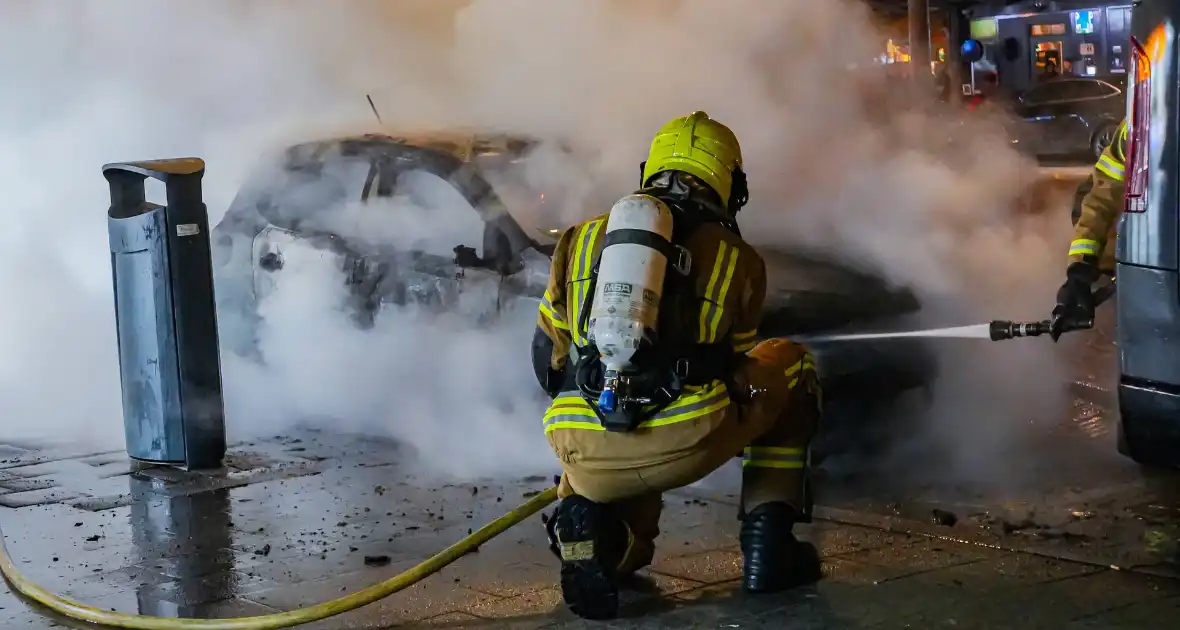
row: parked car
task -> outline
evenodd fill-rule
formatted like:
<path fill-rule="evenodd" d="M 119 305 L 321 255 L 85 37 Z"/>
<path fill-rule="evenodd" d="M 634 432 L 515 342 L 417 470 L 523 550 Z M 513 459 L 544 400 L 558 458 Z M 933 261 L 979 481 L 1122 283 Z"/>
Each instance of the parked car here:
<path fill-rule="evenodd" d="M 244 185 L 213 232 L 214 264 L 223 346 L 247 357 L 254 352 L 258 304 L 273 288 L 278 277 L 308 260 L 343 270 L 349 296 L 348 309 L 360 327 L 371 326 L 380 309 L 411 303 L 489 319 L 505 309 L 522 305 L 535 310 L 546 284 L 553 247 L 562 226 L 526 226 L 516 217 L 544 215 L 534 209 L 508 208 L 503 198 L 544 200 L 543 191 L 507 191 L 489 182 L 489 173 L 513 161 L 526 160 L 541 142 L 515 134 L 449 134 L 408 137 L 376 135 L 330 139 L 289 147 L 278 164 L 264 163 Z M 920 304 L 909 290 L 890 288 L 882 279 L 840 261 L 788 251 L 762 250 L 768 266 L 770 291 L 760 332 L 766 336 L 793 336 L 856 328 L 885 329 L 918 312 Z M 934 359 L 918 341 L 905 339 L 843 343 L 813 347 L 827 400 L 855 406 L 860 417 L 877 402 L 929 384 L 935 373 Z M 397 204 L 372 204 L 377 199 L 393 200 L 406 182 L 418 175 L 447 181 L 457 196 L 445 210 L 448 242 L 424 247 L 405 242 L 392 244 L 333 232 L 325 218 L 352 201 L 364 211 L 399 212 Z"/>
<path fill-rule="evenodd" d="M 1013 103 L 1014 122 L 1011 131 L 1014 142 L 1023 153 L 1038 156 L 1084 156 L 1096 159 L 1112 141 L 1117 127 L 1125 112 L 1124 79 L 1118 76 L 1103 78 L 1068 77 L 1045 81 L 1016 96 Z"/>

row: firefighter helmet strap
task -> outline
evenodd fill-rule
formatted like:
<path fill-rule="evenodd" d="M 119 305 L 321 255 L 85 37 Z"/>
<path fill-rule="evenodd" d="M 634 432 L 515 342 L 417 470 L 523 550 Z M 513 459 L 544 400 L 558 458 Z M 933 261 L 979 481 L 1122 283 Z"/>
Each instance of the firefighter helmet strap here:
<path fill-rule="evenodd" d="M 730 197 L 728 203 L 728 209 L 730 213 L 736 215 L 737 212 L 748 203 L 749 197 L 749 192 L 747 178 L 743 170 L 738 165 L 732 173 L 732 185 Z"/>

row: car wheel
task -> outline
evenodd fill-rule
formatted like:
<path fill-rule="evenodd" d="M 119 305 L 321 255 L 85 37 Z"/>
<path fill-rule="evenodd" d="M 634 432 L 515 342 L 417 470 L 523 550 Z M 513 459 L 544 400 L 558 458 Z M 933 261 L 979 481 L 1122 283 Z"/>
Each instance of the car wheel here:
<path fill-rule="evenodd" d="M 1106 148 L 1110 146 L 1113 142 L 1117 127 L 1111 123 L 1107 123 L 1100 127 L 1091 140 L 1091 150 L 1096 160 L 1102 155 Z"/>

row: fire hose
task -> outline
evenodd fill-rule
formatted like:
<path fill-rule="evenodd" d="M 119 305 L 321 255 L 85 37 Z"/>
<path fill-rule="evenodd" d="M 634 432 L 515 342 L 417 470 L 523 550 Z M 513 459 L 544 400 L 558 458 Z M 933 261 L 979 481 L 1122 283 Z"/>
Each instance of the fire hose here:
<path fill-rule="evenodd" d="M 271 630 L 310 623 L 357 609 L 401 591 L 437 572 L 498 535 L 536 513 L 556 500 L 558 488 L 552 487 L 531 498 L 526 502 L 435 555 L 399 575 L 349 595 L 307 607 L 268 615 L 220 619 L 175 618 L 147 616 L 99 609 L 63 597 L 32 582 L 18 571 L 7 549 L 0 530 L 0 572 L 15 592 L 67 618 L 108 627 L 147 630 Z"/>

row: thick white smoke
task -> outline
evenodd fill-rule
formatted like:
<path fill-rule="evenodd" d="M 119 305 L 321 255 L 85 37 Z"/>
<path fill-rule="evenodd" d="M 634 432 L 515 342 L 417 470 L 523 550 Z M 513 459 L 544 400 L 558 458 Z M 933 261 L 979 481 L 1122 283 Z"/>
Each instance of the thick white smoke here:
<path fill-rule="evenodd" d="M 206 200 L 216 222 L 259 155 L 278 146 L 334 134 L 378 130 L 364 95 L 372 94 L 387 127 L 402 129 L 487 126 L 564 139 L 581 148 L 587 162 L 576 169 L 536 160 L 526 176 L 564 194 L 564 212 L 541 220 L 556 226 L 603 211 L 603 204 L 633 189 L 650 134 L 670 117 L 701 108 L 732 126 L 743 143 L 753 202 L 740 218 L 754 241 L 842 252 L 899 284 L 914 284 L 933 305 L 934 323 L 965 324 L 1000 317 L 1041 317 L 1059 273 L 1063 217 L 1013 218 L 1010 209 L 1030 168 L 979 122 L 964 127 L 917 110 L 888 110 L 870 62 L 882 47 L 867 10 L 854 1 L 662 0 L 658 2 L 486 0 L 355 0 L 340 5 L 309 0 L 209 0 L 193 3 L 140 0 L 8 0 L 0 12 L 0 186 L 4 194 L 0 268 L 7 296 L 0 303 L 0 403 L 5 439 L 80 438 L 117 446 L 122 436 L 104 212 L 108 195 L 98 167 L 108 161 L 194 155 L 207 159 Z M 263 305 L 265 370 L 227 353 L 224 369 L 230 427 L 237 436 L 272 432 L 313 417 L 336 419 L 324 424 L 406 438 L 444 468 L 463 460 L 465 474 L 544 466 L 550 457 L 539 433 L 540 402 L 526 362 L 531 313 L 482 330 L 412 313 L 391 313 L 365 334 L 353 329 L 337 310 L 339 281 L 310 271 L 273 293 Z M 947 374 L 987 400 L 1028 401 L 1032 389 L 1012 366 L 1054 370 L 1046 347 L 972 349 Z M 972 427 L 988 422 L 998 449 L 1026 426 L 1001 408 L 984 420 L 968 417 L 976 405 L 959 397 L 940 413 L 945 446 L 973 443 Z M 450 229 L 425 221 L 356 230 L 370 237 Z"/>

